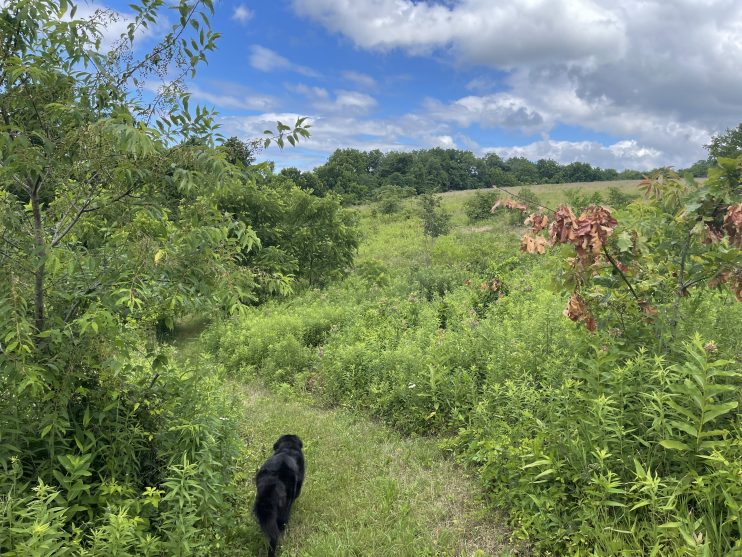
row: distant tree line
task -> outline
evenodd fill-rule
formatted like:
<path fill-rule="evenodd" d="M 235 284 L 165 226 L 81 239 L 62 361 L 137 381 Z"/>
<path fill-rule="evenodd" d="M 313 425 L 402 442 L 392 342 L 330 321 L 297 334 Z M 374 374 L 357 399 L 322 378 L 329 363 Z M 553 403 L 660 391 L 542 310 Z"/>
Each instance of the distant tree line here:
<path fill-rule="evenodd" d="M 391 188 L 409 195 L 434 192 L 487 188 L 494 184 L 504 187 L 549 183 L 562 183 L 641 179 L 645 173 L 634 170 L 603 169 L 584 162 L 561 164 L 551 159 L 540 159 L 534 163 L 523 157 L 513 157 L 505 159 L 492 152 L 478 158 L 470 151 L 437 148 L 407 152 L 362 151 L 350 148 L 335 150 L 326 163 L 311 171 L 303 172 L 295 168 L 285 168 L 279 173 L 305 189 L 310 189 L 320 196 L 330 192 L 341 195 L 345 203 L 354 203 L 383 197 L 383 193 Z M 701 160 L 688 170 L 696 176 L 706 176 L 708 161 Z"/>

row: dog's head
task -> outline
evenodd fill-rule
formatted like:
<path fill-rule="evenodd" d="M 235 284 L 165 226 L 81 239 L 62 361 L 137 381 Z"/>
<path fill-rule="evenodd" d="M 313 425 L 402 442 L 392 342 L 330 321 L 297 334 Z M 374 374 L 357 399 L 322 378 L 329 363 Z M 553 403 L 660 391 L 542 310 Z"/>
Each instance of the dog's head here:
<path fill-rule="evenodd" d="M 275 452 L 282 449 L 295 450 L 299 450 L 299 451 L 303 448 L 303 444 L 301 440 L 298 436 L 291 434 L 286 434 L 288 435 L 283 435 L 277 440 L 273 446 L 274 453 Z"/>

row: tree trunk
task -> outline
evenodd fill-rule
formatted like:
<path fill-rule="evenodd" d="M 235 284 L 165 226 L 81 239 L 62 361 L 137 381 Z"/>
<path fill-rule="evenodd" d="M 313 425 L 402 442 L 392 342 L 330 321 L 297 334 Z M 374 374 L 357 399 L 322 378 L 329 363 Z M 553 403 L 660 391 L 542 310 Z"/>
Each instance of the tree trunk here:
<path fill-rule="evenodd" d="M 37 259 L 37 263 L 35 271 L 34 290 L 34 321 L 37 334 L 45 329 L 45 323 L 44 292 L 43 292 L 45 272 L 46 246 L 44 236 L 39 195 L 39 180 L 30 191 L 30 199 L 32 207 L 34 232 L 34 242 Z"/>

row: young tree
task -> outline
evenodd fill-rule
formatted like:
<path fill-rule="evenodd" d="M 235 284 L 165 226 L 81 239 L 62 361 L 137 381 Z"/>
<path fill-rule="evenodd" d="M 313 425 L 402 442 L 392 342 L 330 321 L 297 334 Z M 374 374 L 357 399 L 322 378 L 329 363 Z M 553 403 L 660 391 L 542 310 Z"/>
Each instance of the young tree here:
<path fill-rule="evenodd" d="M 198 107 L 192 110 L 183 83 L 214 48 L 219 34 L 210 28 L 212 0 L 142 0 L 131 5 L 135 16 L 109 52 L 103 46 L 115 14 L 102 8 L 82 20 L 69 0 L 9 0 L 0 7 L 0 367 L 0 492 L 20 491 L 38 483 L 40 495 L 18 495 L 21 505 L 54 501 L 56 539 L 82 543 L 114 505 L 121 505 L 138 536 L 148 529 L 165 531 L 178 520 L 191 525 L 161 547 L 165 554 L 184 554 L 200 518 L 218 508 L 220 477 L 207 445 L 221 438 L 206 407 L 202 423 L 178 414 L 177 405 L 190 397 L 193 380 L 169 370 L 144 332 L 156 321 L 186 312 L 237 311 L 254 293 L 263 277 L 252 269 L 239 265 L 242 254 L 260 244 L 253 230 L 218 207 L 218 196 L 240 189 L 253 175 L 229 162 L 223 150 L 215 149 L 213 113 Z M 175 457 L 182 467 L 177 470 L 201 481 L 199 507 L 180 508 L 181 515 L 137 517 L 143 506 L 140 493 L 157 497 Z M 9 507 L 0 519 L 0 553 L 45 554 L 55 551 L 32 550 L 17 541 L 20 517 Z M 133 48 L 156 20 L 174 22 L 149 48 Z M 302 120 L 293 129 L 283 125 L 266 140 L 292 143 L 307 133 Z M 177 426 L 200 432 L 185 442 L 168 436 Z M 154 82 L 160 82 L 154 93 L 147 92 Z M 200 472 L 190 465 L 198 457 Z"/>
<path fill-rule="evenodd" d="M 420 196 L 419 204 L 424 234 L 433 239 L 446 234 L 450 229 L 450 222 L 451 214 L 441 207 L 441 199 L 433 194 L 428 193 Z"/>

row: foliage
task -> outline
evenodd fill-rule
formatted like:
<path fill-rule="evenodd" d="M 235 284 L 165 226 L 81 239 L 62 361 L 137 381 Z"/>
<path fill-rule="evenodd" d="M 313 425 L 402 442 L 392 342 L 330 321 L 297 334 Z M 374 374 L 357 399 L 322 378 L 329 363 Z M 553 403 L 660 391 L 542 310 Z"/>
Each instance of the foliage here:
<path fill-rule="evenodd" d="M 518 225 L 523 220 L 523 216 L 528 208 L 525 202 L 521 201 L 519 196 L 507 196 L 509 197 L 498 199 L 490 210 L 491 213 L 495 213 L 501 208 L 506 209 L 509 219 L 509 223 L 512 225 Z"/>
<path fill-rule="evenodd" d="M 742 123 L 735 128 L 729 128 L 724 132 L 716 135 L 711 138 L 711 142 L 705 146 L 709 153 L 710 159 L 717 160 L 721 158 L 738 158 L 742 153 Z"/>
<path fill-rule="evenodd" d="M 220 550 L 229 523 L 232 470 L 238 449 L 233 408 L 220 375 L 173 364 L 168 351 L 154 343 L 150 332 L 157 321 L 171 328 L 176 317 L 189 313 L 237 312 L 270 283 L 257 267 L 244 266 L 243 257 L 256 251 L 261 242 L 251 227 L 220 208 L 220 198 L 255 182 L 260 170 L 247 170 L 244 146 L 232 142 L 215 149 L 213 114 L 197 106 L 192 110 L 182 84 L 214 48 L 219 34 L 210 28 L 211 0 L 133 3 L 134 17 L 109 53 L 101 44 L 116 14 L 100 9 L 87 19 L 79 19 L 71 1 L 13 0 L 0 6 L 0 276 L 0 488 L 3 494 L 0 521 L 0 553 L 14 555 L 78 554 L 95 555 L 174 555 L 211 554 Z M 136 47 L 143 32 L 157 20 L 174 22 L 148 50 Z M 307 135 L 302 120 L 291 130 L 280 124 L 277 139 Z M 153 96 L 139 95 L 144 84 L 158 86 Z"/>
<path fill-rule="evenodd" d="M 678 251 L 684 244 L 674 245 L 700 214 L 711 230 L 723 235 L 715 244 L 693 243 L 687 252 L 717 271 L 740 256 L 722 255 L 738 242 L 739 207 L 728 172 L 718 168 L 710 184 L 651 185 L 662 192 L 615 213 L 595 206 L 582 215 L 563 209 L 553 233 L 562 241 L 539 257 L 519 252 L 507 224 L 495 219 L 490 230 L 454 229 L 425 254 L 423 232 L 403 235 L 410 228 L 403 220 L 363 221 L 377 232 L 365 235 L 358 272 L 323 291 L 308 291 L 289 302 L 273 302 L 208 332 L 212 352 L 237 376 L 262 378 L 270 385 L 288 384 L 327 403 L 368 413 L 406 432 L 441 435 L 443 446 L 464 462 L 477 466 L 490 499 L 508 511 L 518 536 L 529 537 L 537 554 L 568 555 L 734 555 L 741 550 L 739 502 L 742 497 L 739 404 L 742 306 L 725 289 L 695 288 L 674 307 Z M 652 317 L 638 307 L 621 276 L 604 258 L 604 248 L 617 257 L 636 292 L 649 295 L 658 314 Z M 584 303 L 596 325 L 594 332 L 561 316 L 565 301 L 577 292 L 572 313 L 589 319 L 579 305 Z M 645 223 L 641 242 L 631 243 L 632 262 L 619 250 L 630 224 Z M 552 219 L 542 212 L 529 219 L 530 235 L 544 241 Z M 653 319 L 677 311 L 675 326 L 662 330 Z M 683 282 L 709 276 L 702 270 L 686 268 Z M 578 272 L 564 261 L 567 256 L 585 263 Z M 697 211 L 681 219 L 679 211 Z"/>
<path fill-rule="evenodd" d="M 709 169 L 713 166 L 708 159 L 701 159 L 696 162 L 687 169 L 686 169 L 679 174 L 684 175 L 689 172 L 694 178 L 707 177 Z"/>
<path fill-rule="evenodd" d="M 419 204 L 424 234 L 429 237 L 434 239 L 447 233 L 450 229 L 450 215 L 446 210 L 441 207 L 441 199 L 431 194 L 425 194 L 420 197 Z"/>
<path fill-rule="evenodd" d="M 680 305 L 694 287 L 728 284 L 737 298 L 742 300 L 742 288 L 738 229 L 742 224 L 737 207 L 742 196 L 739 179 L 740 159 L 722 159 L 706 182 L 682 181 L 671 171 L 658 172 L 643 182 L 645 202 L 631 206 L 618 232 L 614 234 L 617 222 L 608 208 L 591 205 L 577 218 L 568 206 L 562 206 L 556 211 L 549 229 L 550 245 L 572 243 L 577 257 L 568 259 L 561 273 L 562 284 L 573 293 L 567 313 L 574 320 L 583 320 L 591 329 L 596 327 L 586 300 L 592 300 L 596 310 L 601 309 L 608 327 L 616 327 L 624 334 L 640 339 L 649 334 L 669 346 L 673 345 L 679 318 Z M 546 227 L 540 223 L 524 240 L 524 250 L 533 252 L 537 234 Z"/>
<path fill-rule="evenodd" d="M 541 207 L 541 201 L 537 194 L 529 187 L 522 187 L 517 189 L 517 193 L 518 199 L 527 205 L 528 208 L 537 209 Z"/>
<path fill-rule="evenodd" d="M 490 191 L 477 192 L 472 196 L 467 199 L 464 203 L 464 212 L 469 222 L 472 223 L 490 218 L 492 217 L 491 208 L 497 202 L 500 196 L 497 191 L 488 190 Z"/>
<path fill-rule="evenodd" d="M 615 187 L 610 187 L 608 190 L 607 201 L 609 206 L 614 209 L 623 209 L 636 199 L 638 196 L 626 193 Z"/>
<path fill-rule="evenodd" d="M 375 196 L 378 202 L 379 213 L 386 215 L 390 215 L 398 212 L 401 208 L 401 200 L 415 194 L 414 190 L 410 188 L 404 188 L 392 185 L 387 185 L 376 189 Z"/>
<path fill-rule="evenodd" d="M 232 215 L 240 222 L 249 223 L 260 243 L 259 247 L 242 250 L 240 265 L 253 270 L 260 279 L 256 286 L 257 294 L 248 301 L 263 301 L 270 296 L 288 294 L 292 291 L 291 280 L 297 278 L 313 286 L 321 285 L 344 274 L 351 265 L 358 243 L 358 231 L 353 213 L 341 207 L 339 199 L 331 194 L 320 198 L 299 187 L 284 174 L 274 175 L 269 172 L 258 182 L 245 180 L 237 187 L 220 193 L 217 200 L 218 206 Z"/>
<path fill-rule="evenodd" d="M 358 203 L 368 200 L 380 200 L 379 191 L 391 186 L 423 193 L 488 188 L 493 185 L 500 187 L 509 187 L 543 183 L 581 182 L 626 179 L 641 179 L 643 174 L 633 171 L 618 172 L 614 170 L 596 168 L 587 163 L 578 162 L 562 165 L 552 160 L 541 159 L 535 163 L 521 157 L 515 157 L 505 160 L 494 153 L 489 153 L 480 159 L 467 151 L 437 148 L 407 152 L 383 152 L 376 150 L 365 152 L 349 148 L 337 149 L 330 157 L 328 161 L 311 172 L 299 174 L 314 176 L 322 186 L 313 188 L 322 195 L 329 190 L 340 195 L 347 204 Z"/>
<path fill-rule="evenodd" d="M 234 135 L 223 142 L 219 147 L 225 154 L 225 159 L 231 164 L 244 167 L 249 167 L 255 160 L 256 153 L 260 147 L 260 144 L 254 141 L 249 143 L 241 140 Z"/>
<path fill-rule="evenodd" d="M 600 205 L 604 202 L 602 194 L 598 191 L 590 193 L 586 193 L 577 188 L 569 188 L 564 191 L 567 198 L 567 204 L 573 208 L 576 212 L 581 212 L 591 205 Z"/>

